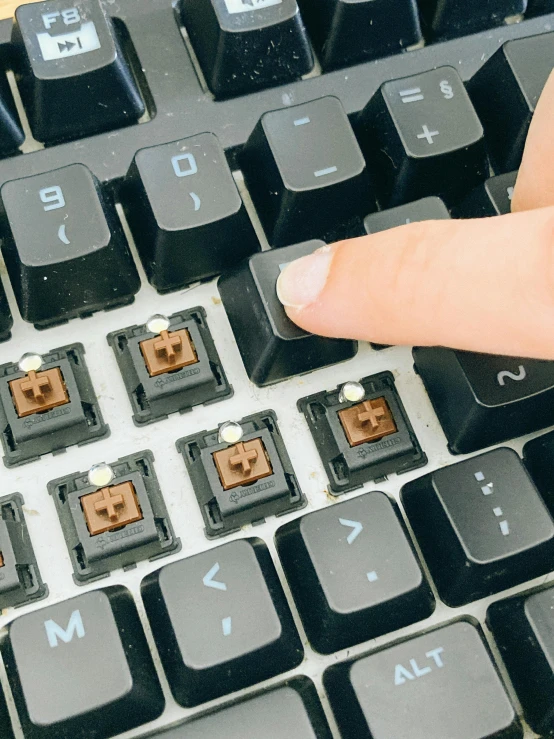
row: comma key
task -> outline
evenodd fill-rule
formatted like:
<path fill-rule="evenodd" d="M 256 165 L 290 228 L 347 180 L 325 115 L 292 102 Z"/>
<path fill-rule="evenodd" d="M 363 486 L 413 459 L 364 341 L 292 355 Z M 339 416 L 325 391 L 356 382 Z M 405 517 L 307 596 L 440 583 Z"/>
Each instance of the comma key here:
<path fill-rule="evenodd" d="M 516 714 L 482 638 L 480 630 L 467 621 L 459 621 L 360 658 L 331 666 L 324 675 L 324 683 L 343 739 L 466 739 L 470 737 L 496 737 L 500 739 L 516 739 L 523 736 Z"/>
<path fill-rule="evenodd" d="M 82 595 L 19 617 L 8 625 L 8 634 L 1 648 L 8 676 L 25 737 L 33 739 L 106 739 L 157 718 L 164 708 L 164 699 L 131 593 L 122 586 L 114 586 Z"/>

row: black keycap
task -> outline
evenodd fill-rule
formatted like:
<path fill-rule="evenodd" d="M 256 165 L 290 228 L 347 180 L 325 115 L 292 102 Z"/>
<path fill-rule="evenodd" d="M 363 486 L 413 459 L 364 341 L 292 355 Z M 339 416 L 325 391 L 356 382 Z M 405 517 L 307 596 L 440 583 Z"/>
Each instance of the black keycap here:
<path fill-rule="evenodd" d="M 554 432 L 550 432 L 527 442 L 523 449 L 523 456 L 525 464 L 533 480 L 537 486 L 549 510 L 554 514 Z"/>
<path fill-rule="evenodd" d="M 180 704 L 188 707 L 196 705 L 249 686 L 297 666 L 303 659 L 303 650 L 275 569 L 265 544 L 260 539 L 247 539 L 232 542 L 212 550 L 166 566 L 150 575 L 143 581 L 142 590 L 148 616 L 173 695 Z"/>
<path fill-rule="evenodd" d="M 3 690 L 0 686 L 0 736 L 4 739 L 14 739 L 14 736 L 7 706 Z"/>
<path fill-rule="evenodd" d="M 17 10 L 12 35 L 14 45 L 16 78 L 34 137 L 40 141 L 52 143 L 84 136 L 136 122 L 144 113 L 145 107 L 111 21 L 107 16 L 100 0 L 51 0 L 44 3 L 19 6 Z"/>
<path fill-rule="evenodd" d="M 554 424 L 554 362 L 488 355 L 437 348 L 416 347 L 413 352 L 416 370 L 420 375 L 448 440 L 450 453 L 462 454 L 482 449 L 488 446 L 538 430 Z"/>
<path fill-rule="evenodd" d="M 509 214 L 511 210 L 511 203 L 517 178 L 518 172 L 514 171 L 506 174 L 491 177 L 472 191 L 469 195 L 455 211 L 455 216 L 463 218 L 477 218 Z"/>
<path fill-rule="evenodd" d="M 399 52 L 404 48 L 420 42 L 422 36 L 416 0 L 370 0 L 300 0 L 300 6 L 311 34 L 317 47 L 319 61 L 325 70 L 353 64 Z"/>
<path fill-rule="evenodd" d="M 485 178 L 488 171 L 485 151 L 483 129 L 459 75 L 453 67 L 440 67 L 428 72 L 385 83 L 365 108 L 361 116 L 361 125 L 369 155 L 381 169 L 384 181 L 380 199 L 384 205 L 393 206 L 430 195 L 440 195 L 448 202 L 466 192 Z"/>
<path fill-rule="evenodd" d="M 530 123 L 544 86 L 554 66 L 554 32 L 506 42 L 476 74 L 468 84 L 468 89 L 479 116 L 484 126 L 488 149 L 497 171 L 506 172 L 519 168 Z"/>
<path fill-rule="evenodd" d="M 128 175 L 124 201 L 125 211 L 149 280 L 161 292 L 176 289 L 218 274 L 260 248 L 258 241 L 219 142 L 213 134 L 205 133 L 190 138 L 138 151 Z"/>
<path fill-rule="evenodd" d="M 247 185 L 270 243 L 275 246 L 282 246 L 310 238 L 323 238 L 332 227 L 344 222 L 356 215 L 366 215 L 374 206 L 371 184 L 364 159 L 345 112 L 339 100 L 333 97 L 325 97 L 305 104 L 267 113 L 261 118 L 246 145 L 241 159 Z"/>
<path fill-rule="evenodd" d="M 465 621 L 459 621 L 355 660 L 328 668 L 324 681 L 343 739 L 459 739 L 494 737 L 500 739 L 519 739 L 523 734 L 510 701 L 478 628 Z"/>
<path fill-rule="evenodd" d="M 403 225 L 430 220 L 439 220 L 450 219 L 450 214 L 442 199 L 431 196 L 417 201 L 368 215 L 364 220 L 364 226 L 366 233 L 371 234 L 383 231 Z"/>
<path fill-rule="evenodd" d="M 24 140 L 24 133 L 21 127 L 12 94 L 9 86 L 7 78 L 4 74 L 0 74 L 0 156 L 7 156 L 16 152 Z"/>
<path fill-rule="evenodd" d="M 13 319 L 4 288 L 0 281 L 0 341 L 7 341 L 11 336 L 11 329 L 13 325 Z"/>
<path fill-rule="evenodd" d="M 540 495 L 516 453 L 512 449 L 500 448 L 465 461 L 445 467 L 407 484 L 402 489 L 402 502 L 442 599 L 450 606 L 458 606 L 505 589 L 525 580 L 544 574 L 552 569 L 551 560 L 554 553 L 554 523 Z"/>
<path fill-rule="evenodd" d="M 298 79 L 313 69 L 314 61 L 306 31 L 295 0 L 192 0 L 181 0 L 181 15 L 210 90 L 219 98 L 242 94 Z"/>
<path fill-rule="evenodd" d="M 8 625 L 8 635 L 2 646 L 6 669 L 25 737 L 32 739 L 106 739 L 157 718 L 164 709 L 164 699 L 131 593 L 120 585 L 100 590 L 96 590 L 22 616 Z"/>
<path fill-rule="evenodd" d="M 193 721 L 156 734 L 159 739 L 262 739 L 331 739 L 331 735 L 327 724 L 314 686 L 308 678 L 297 678 L 275 689 L 256 696 L 245 701 L 228 706 L 216 712 Z"/>
<path fill-rule="evenodd" d="M 310 241 L 280 249 L 266 251 L 252 256 L 219 279 L 218 286 L 248 377 L 258 386 L 267 385 L 351 358 L 357 353 L 357 341 L 325 338 L 307 333 L 301 329 L 288 318 L 277 296 L 276 283 L 281 270 L 289 262 L 311 253 L 325 244 L 318 241 Z"/>
<path fill-rule="evenodd" d="M 527 17 L 531 17 L 536 15 L 540 15 L 549 13 L 554 12 L 554 0 L 529 0 L 528 9 L 526 15 Z"/>
<path fill-rule="evenodd" d="M 527 6 L 527 0 L 462 0 L 420 0 L 420 6 L 424 17 L 431 31 L 433 37 L 443 39 L 466 35 L 502 25 L 507 18 L 524 13 Z"/>
<path fill-rule="evenodd" d="M 433 613 L 434 601 L 393 503 L 383 493 L 374 492 L 299 518 L 279 529 L 276 536 L 279 554 L 310 643 L 318 652 L 329 653 L 374 638 L 425 618 Z"/>
<path fill-rule="evenodd" d="M 75 317 L 88 315 L 101 309 L 131 302 L 141 284 L 116 212 L 103 196 L 98 181 L 84 165 L 74 164 L 47 173 L 8 182 L 1 189 L 5 220 L 2 250 L 18 304 L 23 318 L 41 328 Z"/>
<path fill-rule="evenodd" d="M 554 690 L 554 588 L 551 584 L 543 588 L 493 603 L 489 608 L 487 614 L 487 623 L 493 634 L 523 708 L 525 718 L 535 732 L 543 736 L 551 736 L 554 732 L 554 705 L 552 698 Z"/>

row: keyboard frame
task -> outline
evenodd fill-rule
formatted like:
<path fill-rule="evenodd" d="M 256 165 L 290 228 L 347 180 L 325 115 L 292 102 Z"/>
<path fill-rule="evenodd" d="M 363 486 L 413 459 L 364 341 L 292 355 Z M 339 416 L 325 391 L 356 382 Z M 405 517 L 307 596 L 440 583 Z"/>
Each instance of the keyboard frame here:
<path fill-rule="evenodd" d="M 554 579 L 554 573 L 461 608 L 450 609 L 438 600 L 434 616 L 399 631 L 325 657 L 309 648 L 272 541 L 276 528 L 296 517 L 372 490 L 382 490 L 398 501 L 401 485 L 430 471 L 466 457 L 449 455 L 444 436 L 422 384 L 414 372 L 410 348 L 398 347 L 377 351 L 362 343 L 355 359 L 260 390 L 248 381 L 214 281 L 160 297 L 149 285 L 134 250 L 143 285 L 134 304 L 39 332 L 21 320 L 2 264 L 3 279 L 14 317 L 13 339 L 0 345 L 0 362 L 15 361 L 26 351 L 44 352 L 79 340 L 85 345 L 87 365 L 112 437 L 10 470 L 2 468 L 2 495 L 19 491 L 24 497 L 27 524 L 43 579 L 49 585 L 49 598 L 35 604 L 5 611 L 0 616 L 0 629 L 16 616 L 95 588 L 121 583 L 133 592 L 167 699 L 166 711 L 159 719 L 120 738 L 141 737 L 231 700 L 227 696 L 195 709 L 182 709 L 172 698 L 158 659 L 140 597 L 140 582 L 151 570 L 233 539 L 255 535 L 261 537 L 269 547 L 291 605 L 307 656 L 298 669 L 261 683 L 262 688 L 273 686 L 294 675 L 307 675 L 315 682 L 335 738 L 339 736 L 322 688 L 321 673 L 338 659 L 364 654 L 401 637 L 413 635 L 467 613 L 483 623 L 488 603 Z M 218 103 L 202 87 L 178 27 L 171 0 L 109 0 L 107 10 L 128 26 L 155 104 L 156 115 L 146 123 L 0 161 L 0 183 L 78 162 L 85 164 L 116 193 L 137 149 L 208 131 L 217 134 L 234 168 L 238 151 L 263 112 L 330 94 L 339 97 L 350 115 L 361 110 L 382 82 L 445 64 L 453 65 L 467 81 L 504 41 L 554 30 L 554 14 L 322 75 L 315 74 L 302 81 Z M 155 467 L 176 535 L 182 539 L 182 551 L 156 563 L 141 562 L 134 571 L 115 571 L 109 578 L 79 588 L 73 583 L 72 570 L 55 507 L 45 488 L 49 480 L 149 448 L 155 455 Z M 308 504 L 306 509 L 212 542 L 205 538 L 202 519 L 185 466 L 173 443 L 179 438 L 270 407 L 276 411 L 282 435 Z M 327 493 L 327 480 L 306 423 L 296 408 L 298 398 L 385 370 L 393 371 L 400 395 L 421 444 L 431 461 L 425 468 L 376 484 L 365 484 L 363 488 L 336 499 Z M 144 321 L 154 313 L 168 314 L 202 304 L 222 362 L 235 391 L 233 398 L 139 428 L 133 425 L 128 397 L 113 354 L 106 340 L 107 333 Z M 0 26 L 0 58 L 7 59 L 11 21 L 1 21 Z M 0 681 L 6 692 L 14 726 L 18 726 L 3 666 L 0 666 Z M 253 211 L 239 173 L 235 176 L 253 219 Z M 518 452 L 531 436 L 506 444 Z M 233 694 L 232 699 L 253 694 L 260 686 Z M 499 654 L 484 626 L 495 656 Z M 526 739 L 535 736 L 527 729 Z"/>

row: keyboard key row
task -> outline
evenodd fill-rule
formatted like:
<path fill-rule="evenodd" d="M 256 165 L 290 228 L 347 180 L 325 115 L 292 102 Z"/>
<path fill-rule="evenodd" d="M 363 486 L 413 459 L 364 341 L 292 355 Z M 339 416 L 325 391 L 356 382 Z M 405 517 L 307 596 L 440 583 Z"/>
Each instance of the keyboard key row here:
<path fill-rule="evenodd" d="M 104 739 L 158 717 L 165 703 L 131 593 L 119 585 L 90 592 L 14 619 L 1 646 L 8 678 L 25 735 L 33 739 L 68 739 L 77 733 L 86 739 Z M 146 611 L 172 692 L 180 704 L 190 708 L 298 667 L 304 653 L 272 561 L 265 546 L 258 540 L 243 539 L 172 564 L 147 576 L 141 585 Z M 523 736 L 520 723 L 479 628 L 470 620 L 460 619 L 356 658 L 331 665 L 324 674 L 324 686 L 343 737 L 424 738 L 495 736 L 511 739 Z M 525 717 L 541 735 L 553 730 L 551 703 L 544 688 L 554 679 L 551 663 L 554 589 L 551 585 L 491 604 L 486 617 L 523 705 Z M 306 678 L 296 675 L 285 684 L 155 735 L 162 737 L 257 737 L 261 735 L 283 739 L 287 736 L 330 737 L 314 688 Z M 11 736 L 5 704 L 0 701 L 0 721 L 6 722 L 6 737 Z M 97 679 L 105 663 L 112 665 L 108 676 Z M 340 542 L 350 547 L 363 532 Z M 530 669 L 537 677 L 534 683 L 527 680 Z"/>
<path fill-rule="evenodd" d="M 175 700 L 189 708 L 298 667 L 304 653 L 267 547 L 258 539 L 241 539 L 166 566 L 144 578 L 142 589 L 146 610 Z M 90 723 L 92 737 L 106 737 L 150 720 L 164 707 L 131 596 L 120 585 L 93 592 L 15 619 L 2 648 L 10 682 L 27 737 L 70 737 Z M 435 604 L 397 507 L 384 493 L 371 492 L 284 524 L 276 533 L 278 553 L 311 645 L 325 654 L 359 643 L 429 617 Z M 449 605 L 463 604 L 547 572 L 552 554 L 554 522 L 514 451 L 499 449 L 424 476 L 402 488 L 402 502 L 441 597 Z M 476 628 L 463 620 L 327 670 L 325 684 L 343 736 L 413 736 L 413 728 L 405 721 L 412 711 L 398 711 L 398 702 L 419 705 L 418 737 L 483 735 L 520 736 L 515 716 Z M 150 505 L 158 522 L 164 516 L 153 488 L 155 475 L 147 452 L 112 464 L 110 480 L 100 468 L 56 482 L 51 491 L 68 510 L 63 529 L 69 544 L 69 519 L 88 530 L 82 551 L 93 560 L 116 558 L 109 567 L 131 564 L 122 556 L 147 534 Z M 491 605 L 488 619 L 534 727 L 551 730 L 553 717 L 543 691 L 528 691 L 520 672 L 532 662 L 545 682 L 552 681 L 548 635 L 552 629 L 551 593 L 542 591 Z M 553 433 L 527 444 L 524 456 L 542 491 L 552 491 L 550 470 L 554 453 Z M 18 495 L 2 499 L 3 519 L 13 527 L 0 535 L 3 568 L 13 567 L 7 541 L 28 542 Z M 108 653 L 112 666 L 109 683 L 97 680 L 97 665 L 105 662 Z M 150 700 L 138 709 L 133 702 L 146 693 Z M 467 702 L 458 715 L 460 690 Z M 35 598 L 46 593 L 39 579 Z M 439 704 L 446 707 L 437 718 L 433 710 Z M 94 538 L 103 543 L 95 552 Z M 163 531 L 172 531 L 166 518 Z M 490 710 L 479 709 L 485 699 Z"/>
<path fill-rule="evenodd" d="M 315 63 L 308 32 L 324 71 L 392 54 L 423 41 L 422 29 L 416 0 L 338 0 L 238 0 L 180 0 L 176 12 L 186 31 L 208 87 L 218 100 L 297 80 L 312 71 Z M 139 122 L 146 111 L 144 74 L 134 61 L 134 53 L 127 53 L 130 41 L 121 23 L 113 21 L 99 0 L 76 0 L 69 8 L 64 0 L 50 0 L 43 5 L 30 4 L 17 9 L 12 34 L 13 69 L 33 135 L 38 140 L 51 145 Z M 427 36 L 434 40 L 468 34 L 502 24 L 505 19 L 525 12 L 527 0 L 498 0 L 460 5 L 457 1 L 420 0 L 420 9 Z M 14 154 L 25 138 L 5 76 L 0 83 L 0 156 Z M 550 12 L 544 0 L 538 0 L 529 13 Z"/>
<path fill-rule="evenodd" d="M 473 187 L 480 188 L 488 173 L 487 147 L 491 148 L 497 126 L 484 111 L 485 133 L 457 71 L 447 66 L 384 84 L 355 122 L 357 137 L 339 99 L 328 97 L 264 114 L 238 157 L 250 195 L 271 246 L 285 246 L 309 238 L 334 239 L 343 228 L 359 234 L 364 216 L 369 233 L 377 199 L 383 208 L 440 195 L 450 207 L 458 205 Z M 84 165 L 74 164 L 49 172 L 5 183 L 2 189 L 4 243 L 2 250 L 22 317 L 40 328 L 132 301 L 141 284 L 112 199 Z M 207 133 L 138 151 L 119 194 L 149 280 L 162 294 L 227 271 L 261 248 L 222 149 L 215 136 Z M 493 70 L 499 59 L 510 58 L 506 73 L 512 75 L 511 98 L 536 101 L 554 61 L 550 59 L 554 33 L 506 43 L 471 82 L 469 90 L 489 100 L 487 69 Z M 459 207 L 459 215 L 470 216 L 507 211 L 508 200 L 497 204 L 486 183 L 487 195 L 472 194 Z M 507 159 L 517 165 L 522 153 L 516 142 L 524 139 L 534 106 L 509 118 L 519 128 L 509 140 L 516 148 Z M 12 321 L 5 298 L 0 338 L 8 338 Z M 510 174 L 495 186 L 509 194 L 514 182 Z M 542 58 L 542 67 L 525 65 L 528 53 Z"/>

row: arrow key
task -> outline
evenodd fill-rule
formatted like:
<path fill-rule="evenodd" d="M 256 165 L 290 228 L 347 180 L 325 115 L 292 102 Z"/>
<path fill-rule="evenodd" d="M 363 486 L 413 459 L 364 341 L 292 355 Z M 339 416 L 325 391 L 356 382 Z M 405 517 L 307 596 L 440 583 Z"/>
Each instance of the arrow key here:
<path fill-rule="evenodd" d="M 173 695 L 182 706 L 191 707 L 249 686 L 297 666 L 304 655 L 284 594 L 267 548 L 259 539 L 242 539 L 171 564 L 146 577 L 141 587 L 148 616 Z"/>
<path fill-rule="evenodd" d="M 292 521 L 279 529 L 276 537 L 279 554 L 310 643 L 318 651 L 326 654 L 374 638 L 425 618 L 433 612 L 434 602 L 394 503 L 383 493 L 373 492 Z"/>

